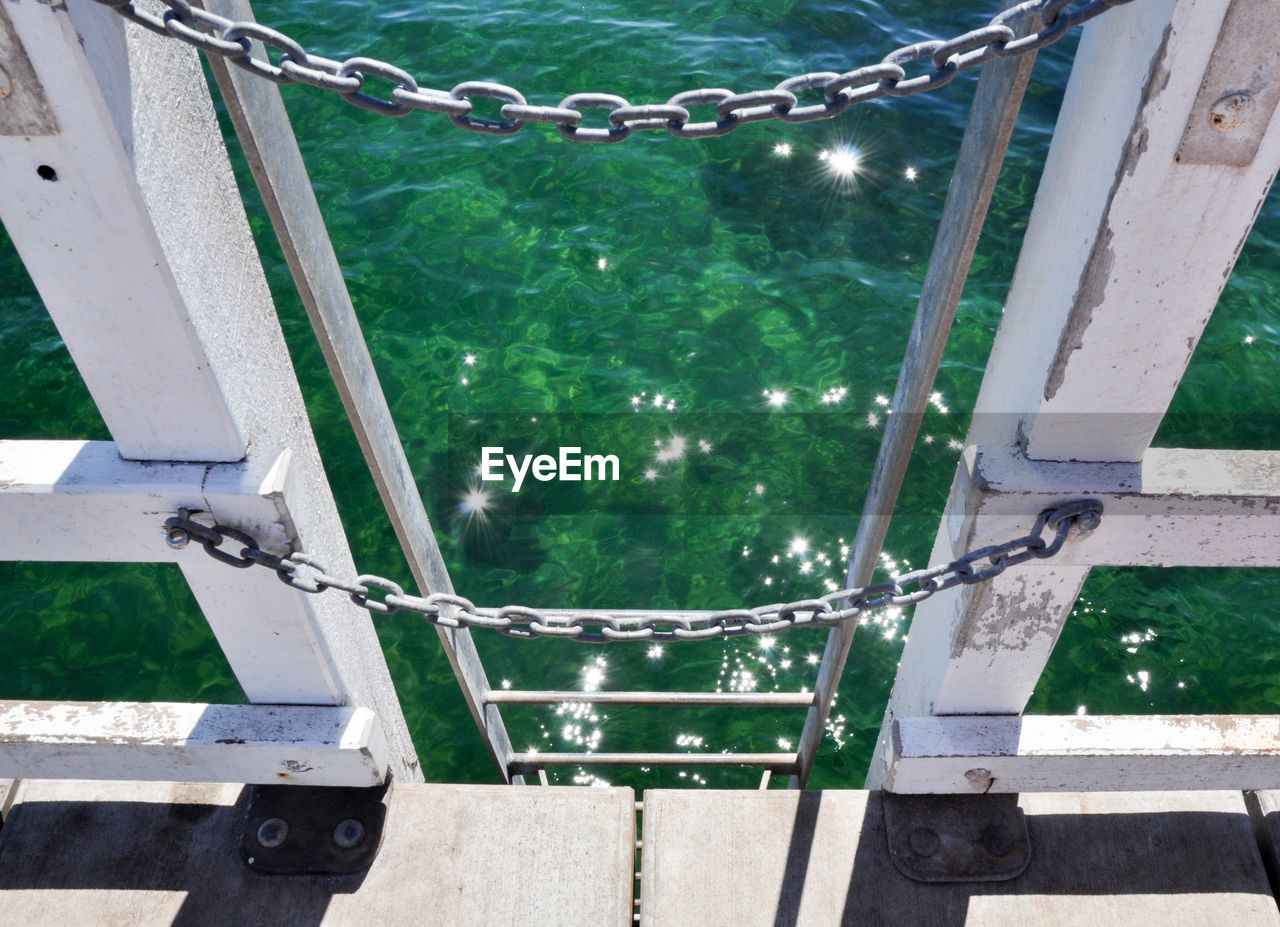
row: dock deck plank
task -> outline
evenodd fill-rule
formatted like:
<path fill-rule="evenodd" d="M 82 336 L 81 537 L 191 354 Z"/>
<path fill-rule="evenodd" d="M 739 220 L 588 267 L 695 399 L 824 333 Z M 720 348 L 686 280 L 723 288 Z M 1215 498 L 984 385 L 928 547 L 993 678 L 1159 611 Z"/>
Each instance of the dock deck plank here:
<path fill-rule="evenodd" d="M 23 780 L 0 835 L 0 926 L 45 927 L 87 924 L 125 927 L 231 925 L 334 927 L 413 925 L 417 927 L 490 927 L 538 924 L 619 927 L 632 924 L 634 825 L 634 797 L 631 790 L 413 784 L 393 785 L 383 848 L 365 873 L 344 877 L 267 876 L 250 871 L 240 859 L 238 837 L 243 795 L 238 785 Z"/>
<path fill-rule="evenodd" d="M 774 791 L 737 792 L 651 791 L 644 795 L 641 926 L 823 927 L 927 924 L 936 927 L 1151 925 L 1279 925 L 1280 921 L 1240 792 L 1057 793 L 1020 795 L 1031 839 L 1032 861 L 1022 876 L 1005 883 L 925 884 L 909 880 L 894 868 L 888 854 L 879 792 L 860 791 L 818 792 Z"/>

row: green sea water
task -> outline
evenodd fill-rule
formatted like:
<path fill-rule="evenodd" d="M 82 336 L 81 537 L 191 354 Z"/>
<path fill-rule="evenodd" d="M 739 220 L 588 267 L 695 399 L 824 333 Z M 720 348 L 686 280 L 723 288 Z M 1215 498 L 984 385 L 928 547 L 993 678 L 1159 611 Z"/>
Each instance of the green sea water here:
<path fill-rule="evenodd" d="M 481 604 L 717 608 L 805 597 L 841 581 L 976 79 L 970 72 L 933 95 L 867 103 L 828 123 L 747 125 L 728 137 L 691 143 L 655 133 L 608 148 L 570 144 L 542 127 L 500 139 L 464 134 L 441 117 L 380 118 L 305 87 L 283 93 L 402 439 L 459 591 Z M 529 6 L 289 0 L 258 6 L 257 15 L 330 58 L 367 53 L 398 62 L 430 87 L 486 78 L 516 85 L 536 104 L 595 89 L 650 103 L 697 86 L 759 89 L 806 70 L 848 70 L 909 42 L 981 25 L 994 10 L 938 2 L 570 3 L 548 0 Z M 1268 570 L 1094 570 L 1028 710 L 1039 712 L 1275 712 L 1280 609 Z M 16 563 L 0 565 L 0 698 L 244 701 L 242 693 L 175 567 Z M 886 569 L 925 566 L 1024 230 L 1075 48 L 1073 36 L 1041 53 L 887 544 Z M 1280 448 L 1271 384 L 1280 354 L 1277 313 L 1280 200 L 1269 198 L 1156 440 L 1162 446 Z M 826 632 L 806 629 L 772 639 L 597 648 L 561 641 L 518 642 L 476 633 L 493 682 L 514 687 L 793 690 L 812 685 Z M 361 570 L 410 579 L 237 147 L 228 129 L 232 157 L 331 482 Z M 796 711 L 520 708 L 504 712 L 517 750 L 791 750 L 804 717 Z M 7 238 L 0 260 L 0 438 L 110 439 Z M 385 653 L 429 780 L 497 781 L 432 629 L 400 613 L 377 621 Z M 812 780 L 820 787 L 860 787 L 910 616 L 891 613 L 860 629 Z M 620 456 L 619 482 L 478 485 L 473 471 L 485 444 L 523 455 L 567 444 Z M 552 781 L 665 786 L 752 786 L 759 772 L 586 768 L 552 771 Z M 843 179 L 830 171 L 832 152 L 857 152 L 859 172 Z"/>

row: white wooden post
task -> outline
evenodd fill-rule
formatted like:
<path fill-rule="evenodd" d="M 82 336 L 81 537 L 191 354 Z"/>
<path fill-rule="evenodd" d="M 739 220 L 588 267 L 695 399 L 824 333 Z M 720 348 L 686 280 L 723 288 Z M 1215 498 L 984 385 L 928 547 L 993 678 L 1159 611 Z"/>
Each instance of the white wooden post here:
<path fill-rule="evenodd" d="M 1142 460 L 1280 164 L 1280 122 L 1274 115 L 1280 47 L 1280 4 L 1270 0 L 1147 0 L 1113 10 L 1085 28 L 1001 323 L 983 381 L 967 443 L 972 446 L 1022 448 L 1025 459 L 1127 462 Z M 1013 568 L 990 584 L 940 595 L 917 606 L 868 779 L 870 788 L 884 783 L 895 719 L 946 714 L 1020 714 L 1030 697 L 1092 563 L 1102 562 L 1082 553 L 1074 560 Z M 975 532 L 963 506 L 975 495 L 964 460 L 930 562 L 963 553 Z M 1223 129 L 1214 117 L 1223 98 L 1249 92 L 1248 117 Z M 1044 494 L 1062 499 L 1089 492 L 1085 473 L 1066 470 Z M 1039 508 L 1025 496 L 1021 524 L 1029 528 Z"/>
<path fill-rule="evenodd" d="M 1280 786 L 1280 716 L 1119 716 L 927 717 L 902 718 L 895 723 L 884 788 L 901 793 L 967 793 L 1226 790 L 1273 789 Z"/>
<path fill-rule="evenodd" d="M 386 745 L 377 717 L 367 708 L 214 705 L 195 703 L 67 703 L 0 701 L 0 774 L 20 778 L 54 778 L 361 786 L 375 786 L 384 781 L 387 766 Z"/>
<path fill-rule="evenodd" d="M 243 525 L 245 495 L 256 498 L 284 450 L 289 453 L 290 486 L 273 487 L 291 501 L 275 520 L 276 530 L 339 573 L 353 574 L 354 566 L 323 470 L 195 51 L 126 22 L 102 5 L 74 0 L 71 4 L 9 3 L 0 4 L 0 27 L 9 62 L 27 62 L 22 91 L 0 102 L 0 215 L 125 459 L 154 461 L 245 462 L 243 474 L 211 470 L 200 489 L 212 518 Z M 250 701 L 362 706 L 375 711 L 389 747 L 390 768 L 402 781 L 420 778 L 417 761 L 369 615 L 334 596 L 307 597 L 268 575 L 250 575 L 204 558 L 190 558 L 182 568 Z"/>

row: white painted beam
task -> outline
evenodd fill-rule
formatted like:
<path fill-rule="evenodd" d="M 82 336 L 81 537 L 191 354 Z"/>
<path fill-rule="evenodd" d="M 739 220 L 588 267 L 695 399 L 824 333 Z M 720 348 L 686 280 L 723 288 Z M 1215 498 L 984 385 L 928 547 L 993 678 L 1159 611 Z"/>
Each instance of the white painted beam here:
<path fill-rule="evenodd" d="M 105 702 L 83 703 L 0 701 L 0 777 L 94 779 L 342 786 L 373 786 L 385 781 L 388 764 L 387 744 L 373 711 L 363 708 Z"/>
<path fill-rule="evenodd" d="M 1208 164 L 1203 152 L 1179 161 L 1181 139 L 1194 120 L 1210 118 L 1200 93 L 1217 81 L 1235 81 L 1238 69 L 1210 73 L 1215 61 L 1242 61 L 1260 93 L 1280 75 L 1280 5 L 1273 0 L 1146 0 L 1114 9 L 1085 28 L 966 443 L 983 449 L 1020 447 L 1037 460 L 1130 462 L 1142 460 L 1165 411 L 1280 163 L 1280 119 L 1260 104 L 1248 132 L 1260 138 L 1256 151 L 1241 165 L 1239 140 L 1224 138 L 1221 162 Z M 943 593 L 916 607 L 866 785 L 877 788 L 886 774 L 893 719 L 932 714 L 1018 714 L 1025 708 L 1093 562 L 1218 562 L 1230 559 L 1227 534 L 1212 522 L 1233 506 L 1198 495 L 1191 478 L 1164 471 L 1158 453 L 1151 471 L 1136 471 L 1154 481 L 1135 494 L 1116 490 L 1097 536 L 1070 545 L 1059 560 L 1015 567 L 990 583 Z M 1025 470 L 1044 478 L 1023 495 L 971 492 L 971 459 L 962 463 L 929 562 L 945 559 L 994 532 L 1024 533 L 1046 500 L 1072 498 L 1107 484 L 1106 470 Z M 1219 539 L 1202 553 L 1170 553 L 1177 540 L 1161 537 L 1160 494 L 1146 492 L 1162 483 L 1191 506 L 1205 506 L 1211 520 L 1187 527 Z M 1262 517 L 1248 523 L 1254 535 L 1241 561 L 1266 563 L 1269 531 Z M 1241 479 L 1247 497 L 1266 477 L 1243 478 L 1243 468 L 1224 466 L 1205 476 L 1207 487 L 1224 476 Z M 1153 516 L 1149 533 L 1122 514 L 1130 503 Z M 970 502 L 999 517 L 974 521 Z M 1256 508 L 1271 505 L 1265 488 Z"/>
<path fill-rule="evenodd" d="M 214 519 L 244 527 L 280 525 L 281 539 L 316 556 L 337 573 L 356 573 L 315 443 L 196 53 L 190 47 L 134 26 L 98 3 L 4 3 L 5 49 L 21 48 L 31 71 L 19 99 L 27 116 L 37 110 L 49 117 L 33 126 L 0 101 L 0 215 L 123 455 L 131 459 L 191 462 L 235 462 L 251 453 L 269 464 L 286 447 L 292 454 L 288 512 L 256 523 L 238 479 L 215 469 L 204 479 L 205 508 Z M 374 709 L 392 747 L 392 769 L 405 782 L 420 777 L 416 757 L 371 620 L 339 596 L 309 597 L 280 584 L 270 573 L 252 573 L 192 559 L 183 570 L 245 691 L 252 701 L 360 705 Z M 154 12 L 164 9 L 156 0 L 138 0 Z"/>
<path fill-rule="evenodd" d="M 166 544 L 164 521 L 183 507 L 199 512 L 198 520 L 235 526 L 255 537 L 263 549 L 279 554 L 298 549 L 294 513 L 297 501 L 292 452 L 260 449 L 243 462 L 207 465 L 125 461 L 110 442 L 0 441 L 0 522 L 7 528 L 0 536 L 0 560 L 26 560 L 178 563 L 249 700 L 272 704 L 341 704 L 347 696 L 335 662 L 315 621 L 320 608 L 347 615 L 352 624 L 369 618 L 341 595 L 329 592 L 327 603 L 283 585 L 274 573 L 264 569 L 238 570 L 209 557 L 198 543 L 176 551 Z"/>
<path fill-rule="evenodd" d="M 244 456 L 248 439 L 240 420 L 250 394 L 230 381 L 235 368 L 217 353 L 217 333 L 243 327 L 237 300 L 224 298 L 214 269 L 224 262 L 207 260 L 215 250 L 198 204 L 209 196 L 208 182 L 197 169 L 168 196 L 146 180 L 188 169 L 192 162 L 210 157 L 195 135 L 191 148 L 151 137 L 158 120 L 171 115 L 175 123 L 185 122 L 199 106 L 178 105 L 170 115 L 161 96 L 177 97 L 183 90 L 154 86 L 165 63 L 147 73 L 126 59 L 123 19 L 93 3 L 76 4 L 75 25 L 65 7 L 55 13 L 51 4 L 6 3 L 0 10 L 0 26 L 30 59 L 35 81 L 24 88 L 49 112 L 53 131 L 29 134 L 0 120 L 0 216 L 114 438 L 127 456 L 142 459 L 235 461 Z M 76 25 L 83 29 L 93 60 L 80 49 Z M 240 247 L 226 258 L 258 263 Z M 137 181 L 134 168 L 163 175 Z M 98 75 L 117 78 L 99 90 Z M 165 154 L 175 163 L 165 169 L 160 162 Z"/>
<path fill-rule="evenodd" d="M 87 562 L 191 562 L 208 557 L 198 544 L 177 552 L 166 544 L 164 522 L 181 508 L 206 513 L 198 517 L 210 522 L 209 510 L 216 508 L 225 516 L 221 519 L 253 533 L 264 548 L 289 550 L 291 540 L 286 528 L 293 483 L 292 454 L 287 450 L 274 454 L 264 449 L 242 462 L 212 465 L 129 461 L 122 458 L 113 442 L 59 441 L 0 441 L 0 560 Z"/>
<path fill-rule="evenodd" d="M 1070 538 L 1049 564 L 1053 569 L 1062 566 L 1121 566 L 1280 567 L 1280 452 L 1149 449 L 1140 463 L 1057 462 L 1030 460 L 1014 447 L 968 448 L 962 459 L 948 521 L 954 554 L 1014 538 L 1027 529 L 1028 516 L 1074 497 L 1092 497 L 1104 503 L 1101 526 L 1086 535 Z"/>
<path fill-rule="evenodd" d="M 1274 789 L 1280 786 L 1280 716 L 1051 716 L 985 717 L 957 716 L 953 717 L 901 717 L 894 723 L 891 754 L 883 788 L 900 793 L 952 793 L 1076 791 L 1212 790 Z"/>
<path fill-rule="evenodd" d="M 994 346 L 982 383 L 970 444 L 1026 444 L 1030 458 L 1062 460 L 1138 461 L 1152 440 L 1280 165 L 1280 123 L 1271 107 L 1280 84 L 1280 5 L 1271 0 L 1148 0 L 1112 10 L 1085 28 Z M 1254 106 L 1240 131 L 1209 129 L 1194 159 L 1180 153 L 1185 132 L 1210 124 L 1210 106 L 1201 99 L 1252 88 Z M 1256 152 L 1242 164 L 1237 140 L 1243 134 L 1257 142 Z M 1221 157 L 1213 158 L 1213 137 L 1217 137 Z"/>

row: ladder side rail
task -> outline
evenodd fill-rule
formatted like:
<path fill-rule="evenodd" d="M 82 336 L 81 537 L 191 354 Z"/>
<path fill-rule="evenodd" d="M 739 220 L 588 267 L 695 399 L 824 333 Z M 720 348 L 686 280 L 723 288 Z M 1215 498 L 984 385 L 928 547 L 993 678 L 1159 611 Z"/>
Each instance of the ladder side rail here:
<path fill-rule="evenodd" d="M 983 66 L 948 191 L 914 321 L 858 527 L 846 575 L 845 588 L 861 587 L 871 583 L 918 434 L 968 273 L 1036 57 L 1033 52 L 1014 59 L 996 59 Z M 799 769 L 788 785 L 803 788 L 811 772 L 852 643 L 857 622 L 848 622 L 830 631 L 815 684 L 816 701 L 806 716 L 798 747 Z"/>
<path fill-rule="evenodd" d="M 220 55 L 206 56 L 304 306 L 381 499 L 416 582 L 425 594 L 455 591 L 388 406 L 277 85 L 229 64 Z M 463 695 L 496 768 L 505 778 L 512 745 L 498 706 L 483 699 L 491 687 L 469 629 L 435 627 Z M 249 0 L 203 0 L 204 9 L 237 21 L 255 21 Z"/>

